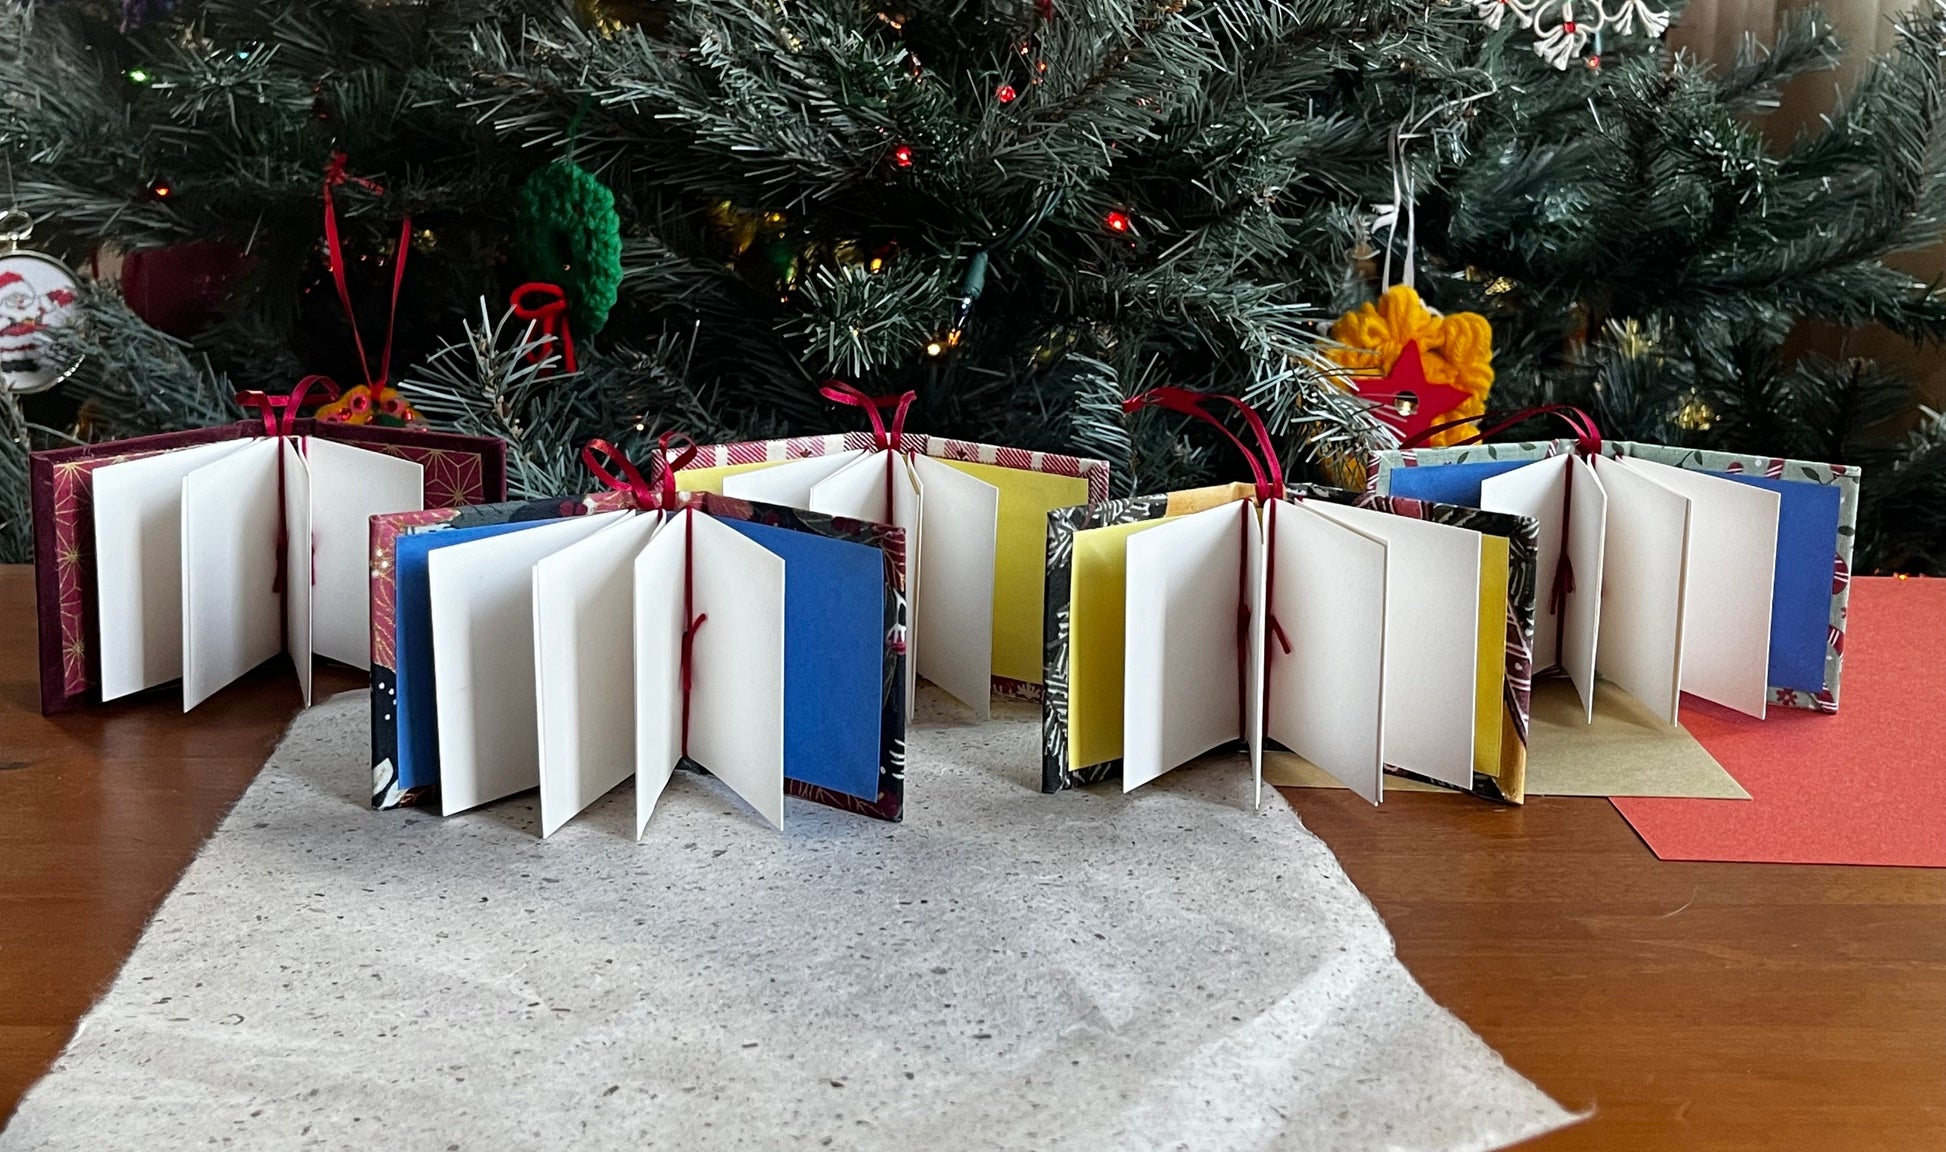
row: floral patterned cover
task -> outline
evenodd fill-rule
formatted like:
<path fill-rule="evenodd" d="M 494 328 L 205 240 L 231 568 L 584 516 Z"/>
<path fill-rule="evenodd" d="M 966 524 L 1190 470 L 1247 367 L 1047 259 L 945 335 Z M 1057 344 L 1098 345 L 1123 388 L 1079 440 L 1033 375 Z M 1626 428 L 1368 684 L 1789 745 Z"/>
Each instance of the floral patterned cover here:
<path fill-rule="evenodd" d="M 243 421 L 234 424 L 32 453 L 29 466 L 29 494 L 33 517 L 43 714 L 59 713 L 98 700 L 99 666 L 91 473 L 99 467 L 186 447 L 262 434 L 260 421 Z M 505 446 L 500 440 L 412 429 L 339 424 L 306 420 L 296 421 L 296 435 L 313 435 L 408 459 L 424 467 L 426 505 L 434 509 L 506 499 Z"/>
<path fill-rule="evenodd" d="M 1486 799 L 1515 804 L 1523 803 L 1531 702 L 1538 525 L 1533 520 L 1453 505 L 1381 496 L 1322 486 L 1297 484 L 1286 488 L 1291 499 L 1315 499 L 1366 507 L 1391 514 L 1449 524 L 1508 539 L 1510 564 L 1505 630 L 1505 664 L 1501 758 L 1498 776 L 1475 771 L 1471 792 Z M 1080 530 L 1161 518 L 1171 514 L 1170 495 L 1148 495 L 1065 509 L 1050 514 L 1044 636 L 1046 693 L 1043 700 L 1042 791 L 1050 793 L 1111 778 L 1121 771 L 1120 759 L 1070 768 L 1068 748 L 1068 702 L 1074 535 Z M 1385 771 L 1445 787 L 1445 783 L 1387 764 Z"/>
<path fill-rule="evenodd" d="M 1768 696 L 1769 704 L 1835 713 L 1838 707 L 1849 591 L 1849 572 L 1857 519 L 1861 468 L 1851 466 L 1630 442 L 1603 441 L 1602 454 L 1614 457 L 1633 457 L 1688 470 L 1762 476 L 1771 479 L 1836 487 L 1839 494 L 1837 531 L 1832 544 L 1832 576 L 1823 683 L 1816 691 L 1772 684 Z M 1368 475 L 1368 491 L 1376 496 L 1390 492 L 1395 469 L 1512 460 L 1537 460 L 1572 451 L 1575 441 L 1560 440 L 1478 444 L 1460 447 L 1395 450 L 1376 453 Z"/>
<path fill-rule="evenodd" d="M 398 735 L 394 702 L 396 691 L 396 554 L 398 539 L 404 535 L 597 513 L 635 506 L 632 496 L 614 490 L 578 496 L 378 516 L 372 518 L 372 807 L 436 806 L 437 786 L 399 787 L 397 765 Z M 902 820 L 905 748 L 905 639 L 908 616 L 903 529 L 704 493 L 679 496 L 682 505 L 721 519 L 745 521 L 860 543 L 881 550 L 884 562 L 884 659 L 880 721 L 881 740 L 877 796 L 869 800 L 787 778 L 786 793 L 824 805 L 892 821 Z"/>

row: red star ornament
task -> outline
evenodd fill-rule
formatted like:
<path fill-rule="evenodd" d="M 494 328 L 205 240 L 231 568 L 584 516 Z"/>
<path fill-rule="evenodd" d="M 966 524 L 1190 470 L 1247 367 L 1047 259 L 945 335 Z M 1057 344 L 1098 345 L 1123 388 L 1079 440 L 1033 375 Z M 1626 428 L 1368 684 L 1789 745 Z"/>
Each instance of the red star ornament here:
<path fill-rule="evenodd" d="M 1381 377 L 1353 377 L 1355 394 L 1374 403 L 1372 414 L 1400 433 L 1401 439 L 1407 439 L 1424 431 L 1465 402 L 1469 395 L 1457 387 L 1429 382 L 1425 376 L 1420 350 L 1416 341 L 1409 341 L 1404 346 L 1387 374 Z"/>

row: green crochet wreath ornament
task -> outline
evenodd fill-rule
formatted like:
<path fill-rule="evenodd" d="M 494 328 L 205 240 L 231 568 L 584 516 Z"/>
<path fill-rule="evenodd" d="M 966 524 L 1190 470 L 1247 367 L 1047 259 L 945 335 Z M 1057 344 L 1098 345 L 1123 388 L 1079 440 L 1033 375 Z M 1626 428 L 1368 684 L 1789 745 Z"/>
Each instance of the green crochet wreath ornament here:
<path fill-rule="evenodd" d="M 612 193 L 594 174 L 569 160 L 558 160 L 531 173 L 519 191 L 517 221 L 517 254 L 532 278 L 558 284 L 567 295 L 572 323 L 582 334 L 591 335 L 602 329 L 615 302 L 622 277 L 620 220 Z"/>

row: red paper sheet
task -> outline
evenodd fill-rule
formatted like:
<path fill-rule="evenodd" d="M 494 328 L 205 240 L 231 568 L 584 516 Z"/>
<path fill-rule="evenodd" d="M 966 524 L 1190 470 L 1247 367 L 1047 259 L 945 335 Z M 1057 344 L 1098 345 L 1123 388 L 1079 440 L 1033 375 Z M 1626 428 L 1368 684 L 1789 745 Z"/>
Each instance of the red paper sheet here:
<path fill-rule="evenodd" d="M 1849 603 L 1840 710 L 1835 716 L 1773 706 L 1762 721 L 1686 696 L 1682 704 L 1682 723 L 1751 794 L 1751 801 L 1648 798 L 1614 799 L 1614 804 L 1661 859 L 1860 864 L 1946 867 L 1946 579 L 1861 578 L 1854 582 Z"/>

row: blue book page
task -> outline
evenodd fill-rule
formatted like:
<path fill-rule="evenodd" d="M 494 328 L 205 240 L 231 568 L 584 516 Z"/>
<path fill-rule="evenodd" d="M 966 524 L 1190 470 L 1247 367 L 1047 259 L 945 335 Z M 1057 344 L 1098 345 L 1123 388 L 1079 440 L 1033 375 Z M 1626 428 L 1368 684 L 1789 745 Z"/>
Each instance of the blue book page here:
<path fill-rule="evenodd" d="M 784 776 L 873 802 L 878 796 L 881 713 L 885 673 L 884 598 L 886 594 L 883 553 L 875 547 L 769 525 L 727 519 L 719 521 L 785 560 Z"/>
<path fill-rule="evenodd" d="M 1823 688 L 1840 511 L 1840 492 L 1837 486 L 1730 472 L 1712 472 L 1716 476 L 1776 492 L 1780 497 L 1778 547 L 1774 575 L 1768 682 L 1771 686 L 1814 692 Z"/>
<path fill-rule="evenodd" d="M 1407 498 L 1479 508 L 1483 480 L 1539 462 L 1537 458 L 1399 467 L 1389 470 L 1389 489 L 1385 494 L 1392 497 Z"/>
<path fill-rule="evenodd" d="M 398 537 L 395 547 L 395 630 L 397 745 L 397 787 L 402 790 L 439 784 L 439 758 L 428 555 L 436 549 L 558 522 L 552 518 L 408 534 Z"/>

